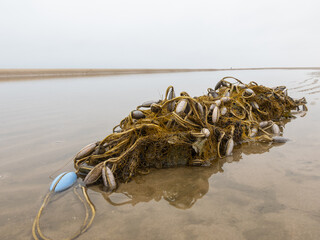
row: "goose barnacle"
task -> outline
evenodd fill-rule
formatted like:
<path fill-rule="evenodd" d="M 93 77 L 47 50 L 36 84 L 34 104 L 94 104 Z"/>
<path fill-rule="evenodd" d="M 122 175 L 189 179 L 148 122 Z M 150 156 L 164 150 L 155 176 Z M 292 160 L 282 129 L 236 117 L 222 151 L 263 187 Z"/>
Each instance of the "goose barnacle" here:
<path fill-rule="evenodd" d="M 93 143 L 89 144 L 81 149 L 76 155 L 75 158 L 76 160 L 79 159 L 89 156 L 95 149 L 95 148 L 97 145 L 97 143 Z"/>
<path fill-rule="evenodd" d="M 212 117 L 212 122 L 215 123 L 219 120 L 220 115 L 220 111 L 218 106 L 215 106 L 213 110 Z"/>
<path fill-rule="evenodd" d="M 232 153 L 234 146 L 234 142 L 232 138 L 230 138 L 227 142 L 226 154 L 224 155 L 229 156 L 233 155 L 232 154 Z"/>

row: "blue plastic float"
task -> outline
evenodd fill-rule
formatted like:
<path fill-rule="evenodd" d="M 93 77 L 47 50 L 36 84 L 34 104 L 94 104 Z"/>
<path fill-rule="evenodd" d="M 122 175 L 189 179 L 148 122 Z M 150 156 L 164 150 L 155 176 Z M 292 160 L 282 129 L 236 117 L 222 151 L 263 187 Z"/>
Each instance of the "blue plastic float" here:
<path fill-rule="evenodd" d="M 64 172 L 57 176 L 53 181 L 50 187 L 50 191 L 52 191 L 57 181 L 59 180 L 59 181 L 56 186 L 54 190 L 54 192 L 60 192 L 65 190 L 72 186 L 76 181 L 77 180 L 77 176 L 75 172 L 67 172 L 69 173 Z M 60 177 L 63 176 L 62 178 Z"/>

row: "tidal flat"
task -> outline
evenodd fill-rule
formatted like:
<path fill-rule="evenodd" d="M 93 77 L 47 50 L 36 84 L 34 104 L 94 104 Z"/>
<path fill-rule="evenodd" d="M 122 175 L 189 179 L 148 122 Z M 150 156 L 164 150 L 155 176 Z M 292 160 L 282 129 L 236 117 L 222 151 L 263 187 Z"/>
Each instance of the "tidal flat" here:
<path fill-rule="evenodd" d="M 233 76 L 246 83 L 253 81 L 269 87 L 283 85 L 287 86 L 289 95 L 295 98 L 306 97 L 308 110 L 305 116 L 298 115 L 285 125 L 283 136 L 291 140 L 283 144 L 255 143 L 246 143 L 235 147 L 232 157 L 215 159 L 210 167 L 184 167 L 164 169 L 153 169 L 150 174 L 136 176 L 130 183 L 120 185 L 113 194 L 105 193 L 100 185 L 90 186 L 87 192 L 97 212 L 93 225 L 77 239 L 246 239 L 317 239 L 320 235 L 320 147 L 319 107 L 320 91 L 320 70 L 273 70 L 247 70 L 163 73 L 99 76 L 93 77 L 53 78 L 34 81 L 32 79 L 20 81 L 0 81 L 0 233 L 1 239 L 32 239 L 31 229 L 32 223 L 53 180 L 48 176 L 55 176 L 64 171 L 73 171 L 72 158 L 85 145 L 102 139 L 109 134 L 116 125 L 142 102 L 164 98 L 166 87 L 173 85 L 177 93 L 185 91 L 194 96 L 206 94 L 209 87 L 213 88 L 220 79 L 226 76 Z M 44 212 L 41 222 L 41 228 L 48 237 L 58 239 L 69 236 L 79 229 L 85 216 L 84 207 L 70 189 L 53 198 Z"/>

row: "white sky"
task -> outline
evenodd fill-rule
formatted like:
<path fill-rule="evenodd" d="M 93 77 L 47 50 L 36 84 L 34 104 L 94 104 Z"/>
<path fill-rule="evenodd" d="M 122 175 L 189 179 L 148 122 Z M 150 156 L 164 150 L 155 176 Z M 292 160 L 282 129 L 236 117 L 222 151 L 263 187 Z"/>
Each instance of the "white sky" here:
<path fill-rule="evenodd" d="M 189 0 L 117 0 L 111 1 L 101 0 L 0 0 L 0 68 L 218 68 L 241 67 L 320 66 L 320 0 L 298 0 L 284 1 L 280 0 L 223 0 L 217 1 Z"/>

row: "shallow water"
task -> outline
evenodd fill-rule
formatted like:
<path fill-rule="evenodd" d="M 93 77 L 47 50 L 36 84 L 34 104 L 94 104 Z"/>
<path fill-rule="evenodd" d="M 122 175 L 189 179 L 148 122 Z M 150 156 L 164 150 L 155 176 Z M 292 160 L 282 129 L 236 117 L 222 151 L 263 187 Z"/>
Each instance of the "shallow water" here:
<path fill-rule="evenodd" d="M 207 87 L 214 87 L 215 83 L 225 76 L 234 76 L 247 83 L 253 81 L 268 86 L 286 85 L 289 90 L 289 95 L 295 98 L 307 97 L 309 111 L 306 116 L 294 119 L 285 126 L 284 135 L 292 140 L 284 144 L 245 144 L 236 148 L 232 157 L 221 159 L 209 167 L 184 167 L 171 169 L 153 170 L 149 175 L 139 176 L 129 183 L 121 185 L 117 191 L 110 195 L 104 192 L 100 186 L 89 187 L 88 193 L 97 210 L 97 215 L 91 228 L 78 239 L 258 239 L 317 239 L 320 235 L 320 147 L 320 128 L 318 124 L 320 117 L 319 101 L 320 93 L 320 72 L 288 70 L 266 70 L 262 71 L 236 71 L 115 76 L 88 78 L 58 79 L 16 82 L 0 82 L 0 239 L 32 239 L 31 230 L 33 220 L 41 205 L 51 183 L 50 175 L 57 171 L 54 176 L 63 171 L 73 170 L 72 163 L 59 170 L 79 149 L 91 142 L 100 140 L 110 133 L 114 126 L 138 105 L 147 100 L 162 98 L 168 85 L 173 85 L 177 92 L 186 91 L 192 96 L 205 95 Z M 41 226 L 45 234 L 55 239 L 69 236 L 79 228 L 84 218 L 84 208 L 70 189 L 69 190 L 53 198 L 41 219 Z"/>

